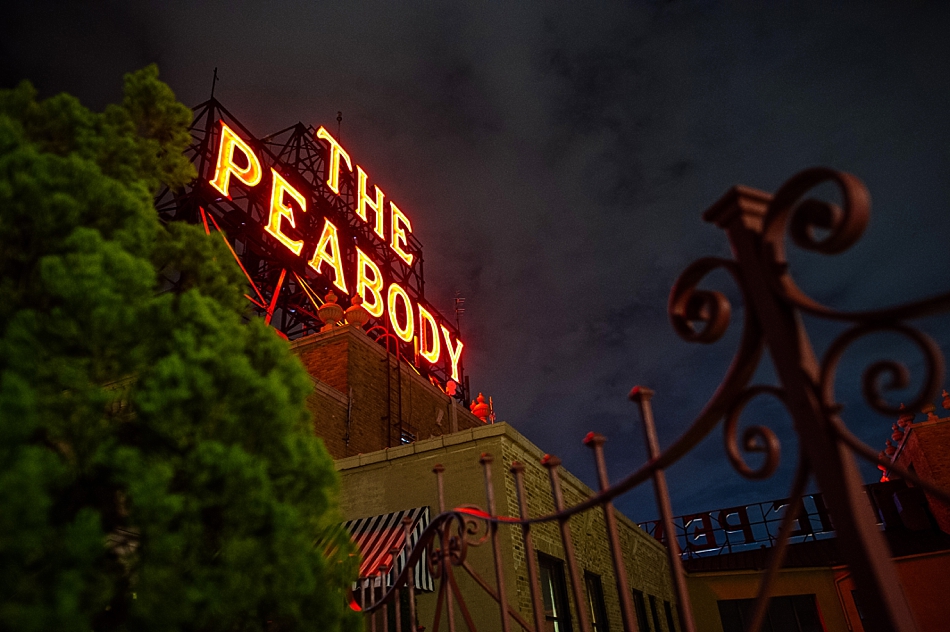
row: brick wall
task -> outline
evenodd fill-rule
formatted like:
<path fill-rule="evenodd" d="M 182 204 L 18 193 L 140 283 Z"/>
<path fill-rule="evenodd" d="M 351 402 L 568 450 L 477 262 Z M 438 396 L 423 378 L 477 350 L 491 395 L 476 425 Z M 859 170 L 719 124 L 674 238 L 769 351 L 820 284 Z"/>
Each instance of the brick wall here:
<path fill-rule="evenodd" d="M 437 437 L 408 445 L 336 461 L 342 482 L 341 506 L 346 520 L 428 505 L 437 514 L 438 500 L 432 468 L 437 462 L 445 466 L 445 494 L 448 507 L 472 504 L 486 508 L 484 474 L 478 460 L 483 451 L 493 454 L 492 479 L 498 513 L 518 516 L 518 505 L 510 465 L 515 459 L 525 464 L 525 483 L 531 517 L 553 512 L 548 472 L 538 463 L 544 453 L 507 424 L 500 423 Z M 661 632 L 668 632 L 663 602 L 668 600 L 675 609 L 665 549 L 621 514 L 617 513 L 621 543 L 630 586 L 657 598 Z M 569 523 L 582 582 L 585 570 L 600 575 L 611 630 L 623 630 L 602 508 L 596 508 L 571 519 Z M 526 620 L 533 621 L 523 541 L 520 527 L 501 526 L 499 534 L 508 603 L 516 606 Z M 498 629 L 498 605 L 460 569 L 455 573 L 478 629 Z M 531 528 L 536 550 L 565 561 L 558 525 L 546 522 Z M 469 561 L 490 586 L 496 586 L 490 543 L 469 549 Z M 561 468 L 562 489 L 568 506 L 578 503 L 593 493 L 580 480 Z M 434 611 L 434 595 L 419 596 L 420 623 L 430 628 Z M 574 629 L 579 629 L 576 604 L 568 586 Z"/>
<path fill-rule="evenodd" d="M 911 468 L 924 480 L 944 489 L 950 489 L 950 461 L 947 457 L 950 453 L 950 418 L 925 421 L 912 424 L 908 435 L 904 441 L 897 456 L 896 463 L 906 468 Z M 931 511 L 941 530 L 950 534 L 950 506 L 925 491 Z"/>
<path fill-rule="evenodd" d="M 336 459 L 402 445 L 406 441 L 426 439 L 456 430 L 479 427 L 484 424 L 460 404 L 421 376 L 406 362 L 398 360 L 360 330 L 349 326 L 295 340 L 291 346 L 315 381 L 330 389 L 316 390 L 309 400 L 314 415 L 315 433 L 324 440 L 331 455 Z"/>
<path fill-rule="evenodd" d="M 649 595 L 657 598 L 660 629 L 655 632 L 666 632 L 667 625 L 663 602 L 667 601 L 675 608 L 666 550 L 622 514 L 615 512 L 629 587 L 643 592 L 647 600 L 647 610 L 650 617 Z M 581 582 L 586 571 L 600 576 L 610 629 L 623 629 L 614 570 L 608 542 L 603 509 L 599 507 L 574 516 L 569 521 Z M 535 446 L 518 434 L 519 440 L 502 442 L 505 472 L 515 460 L 525 465 L 525 490 L 531 517 L 554 512 L 549 472 L 539 463 L 543 453 Z M 559 528 L 555 522 L 537 524 L 531 530 L 536 550 L 561 560 L 566 560 Z M 521 611 L 531 613 L 531 602 L 524 548 L 520 537 L 516 537 L 513 547 L 513 564 L 517 582 L 517 598 Z M 587 499 L 594 492 L 561 466 L 559 473 L 565 506 L 570 507 Z M 509 475 L 505 480 L 509 515 L 517 516 L 519 512 L 514 481 Z M 569 588 L 573 628 L 578 630 L 577 605 Z"/>
<path fill-rule="evenodd" d="M 342 476 L 341 507 L 347 520 L 427 505 L 437 514 L 438 503 L 432 467 L 437 461 L 445 466 L 446 501 L 450 507 L 472 504 L 486 507 L 483 471 L 477 460 L 482 452 L 493 453 L 492 478 L 498 513 L 518 516 L 518 504 L 510 466 L 516 460 L 525 464 L 525 486 L 531 516 L 553 513 L 549 474 L 540 464 L 543 452 L 506 424 L 486 425 L 467 410 L 359 330 L 343 327 L 294 341 L 291 345 L 314 380 L 314 390 L 308 400 L 317 435 L 322 437 Z M 674 605 L 665 549 L 621 514 L 617 513 L 621 544 L 630 587 L 658 599 L 660 632 L 667 632 L 663 601 Z M 571 518 L 569 522 L 581 579 L 585 571 L 600 575 L 610 628 L 622 630 L 619 601 L 601 507 Z M 524 546 L 520 528 L 502 527 L 499 532 L 508 599 L 528 621 L 533 621 Z M 461 571 L 456 575 L 479 629 L 495 629 L 498 624 L 498 605 L 470 578 Z M 559 529 L 555 523 L 537 524 L 532 531 L 537 551 L 565 561 Z M 593 492 L 562 467 L 561 480 L 566 506 L 578 504 Z M 495 584 L 490 545 L 472 548 L 469 560 L 490 586 Z M 434 612 L 434 595 L 419 596 L 421 621 Z M 575 630 L 579 629 L 577 608 L 587 608 L 587 602 L 577 604 L 568 586 L 568 597 Z M 400 428 L 413 441 L 405 445 L 400 439 Z"/>
<path fill-rule="evenodd" d="M 314 389 L 307 400 L 307 404 L 314 417 L 315 434 L 323 439 L 328 451 L 332 455 L 345 453 L 347 449 L 346 439 L 348 430 L 348 397 L 341 392 L 319 381 L 314 379 Z"/>

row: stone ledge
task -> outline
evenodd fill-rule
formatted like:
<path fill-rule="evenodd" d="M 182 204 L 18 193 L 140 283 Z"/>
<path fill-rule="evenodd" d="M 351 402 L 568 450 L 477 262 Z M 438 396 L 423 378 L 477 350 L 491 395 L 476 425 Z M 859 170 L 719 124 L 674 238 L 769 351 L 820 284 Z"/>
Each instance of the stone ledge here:
<path fill-rule="evenodd" d="M 360 466 L 361 455 L 352 456 L 340 459 L 334 461 L 334 466 L 337 471 L 354 468 Z"/>
<path fill-rule="evenodd" d="M 388 460 L 388 455 L 386 450 L 382 450 L 365 454 L 358 455 L 359 459 L 359 466 L 363 466 Z"/>
<path fill-rule="evenodd" d="M 415 444 L 411 443 L 406 445 L 390 448 L 387 451 L 387 460 L 392 460 L 411 455 L 416 453 Z"/>
<path fill-rule="evenodd" d="M 507 423 L 501 422 L 459 432 L 447 434 L 395 448 L 390 448 L 335 461 L 335 468 L 338 472 L 418 454 L 451 448 L 453 452 L 464 448 L 464 444 L 496 437 L 504 436 L 523 450 L 534 456 L 539 461 L 544 456 L 544 452 Z M 650 546 L 665 555 L 665 547 L 644 531 L 633 521 L 614 507 L 615 516 Z M 568 470 L 562 466 L 560 470 L 562 482 L 576 488 L 584 498 L 594 494 L 593 490 Z M 499 453 L 495 458 L 504 458 Z"/>
<path fill-rule="evenodd" d="M 456 445 L 469 442 L 473 440 L 473 429 L 469 429 L 458 432 L 447 434 L 441 436 L 443 446 L 447 447 L 452 445 Z"/>

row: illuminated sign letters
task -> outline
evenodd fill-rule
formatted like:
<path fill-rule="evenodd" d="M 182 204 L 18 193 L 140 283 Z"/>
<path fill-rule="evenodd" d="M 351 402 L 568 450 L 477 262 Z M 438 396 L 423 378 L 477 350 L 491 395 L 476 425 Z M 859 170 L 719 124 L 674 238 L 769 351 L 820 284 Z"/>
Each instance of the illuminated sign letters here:
<path fill-rule="evenodd" d="M 772 544 L 777 536 L 781 519 L 788 507 L 788 500 L 784 499 L 705 512 L 677 517 L 673 521 L 682 550 L 685 555 L 700 555 L 725 551 L 737 551 L 757 548 L 764 544 Z M 833 534 L 834 528 L 821 494 L 805 495 L 795 519 L 796 528 L 790 534 L 794 541 L 824 538 Z M 665 541 L 667 535 L 661 521 L 652 521 L 639 525 L 658 540 Z"/>
<path fill-rule="evenodd" d="M 459 381 L 459 367 L 463 345 L 461 340 L 453 338 L 448 328 L 422 304 L 413 300 L 408 292 L 393 280 L 383 292 L 386 282 L 381 266 L 352 242 L 344 239 L 329 218 L 324 217 L 320 234 L 304 230 L 305 226 L 319 226 L 319 216 L 308 223 L 301 220 L 317 211 L 308 208 L 308 198 L 274 168 L 270 168 L 270 190 L 269 205 L 263 230 L 294 257 L 310 256 L 306 263 L 315 273 L 323 275 L 345 294 L 353 286 L 355 296 L 362 296 L 364 308 L 375 318 L 386 316 L 392 332 L 402 341 L 415 344 L 419 356 L 434 365 L 444 357 L 452 380 Z M 410 218 L 373 183 L 364 169 L 354 162 L 337 140 L 321 126 L 314 137 L 326 145 L 326 186 L 337 196 L 341 196 L 341 173 L 348 173 L 354 184 L 354 202 L 350 210 L 360 221 L 369 225 L 382 244 L 396 255 L 394 262 L 412 266 L 417 255 L 409 247 L 412 228 Z M 222 122 L 214 173 L 208 184 L 230 200 L 232 188 L 237 184 L 251 190 L 261 184 L 264 175 L 260 158 L 248 142 Z M 346 270 L 345 261 L 355 261 L 355 270 Z M 353 285 L 347 283 L 347 273 L 353 274 Z"/>

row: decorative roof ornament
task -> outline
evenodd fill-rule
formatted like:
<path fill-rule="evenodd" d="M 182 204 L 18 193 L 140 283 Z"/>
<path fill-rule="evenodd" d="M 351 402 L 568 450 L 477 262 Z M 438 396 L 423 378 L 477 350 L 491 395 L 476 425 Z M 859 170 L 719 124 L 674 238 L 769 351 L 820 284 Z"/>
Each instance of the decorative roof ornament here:
<path fill-rule="evenodd" d="M 325 297 L 325 303 L 317 309 L 319 317 L 324 324 L 320 331 L 323 332 L 332 330 L 337 326 L 336 323 L 343 317 L 344 313 L 343 307 L 337 304 L 337 297 L 335 293 L 330 290 Z"/>
<path fill-rule="evenodd" d="M 901 428 L 899 428 L 897 424 L 893 424 L 892 429 L 893 431 L 891 437 L 894 442 L 898 444 L 900 443 L 904 436 L 904 434 Z"/>
<path fill-rule="evenodd" d="M 345 310 L 345 319 L 347 324 L 352 326 L 361 331 L 370 318 L 370 314 L 366 308 L 362 306 L 363 300 L 361 296 L 358 295 L 352 298 L 350 307 Z"/>
<path fill-rule="evenodd" d="M 929 403 L 921 409 L 921 412 L 927 415 L 926 421 L 934 421 L 939 419 L 935 413 L 936 406 L 932 403 Z"/>
<path fill-rule="evenodd" d="M 886 446 L 884 451 L 888 458 L 892 458 L 896 452 L 896 447 L 892 444 L 889 438 L 886 442 Z"/>
<path fill-rule="evenodd" d="M 901 428 L 905 428 L 913 423 L 914 415 L 912 412 L 906 410 L 905 404 L 901 403 L 899 409 L 905 412 L 898 419 L 897 423 Z"/>
<path fill-rule="evenodd" d="M 490 406 L 485 401 L 483 394 L 479 393 L 476 401 L 472 401 L 470 408 L 471 412 L 483 422 L 487 423 L 489 415 Z"/>

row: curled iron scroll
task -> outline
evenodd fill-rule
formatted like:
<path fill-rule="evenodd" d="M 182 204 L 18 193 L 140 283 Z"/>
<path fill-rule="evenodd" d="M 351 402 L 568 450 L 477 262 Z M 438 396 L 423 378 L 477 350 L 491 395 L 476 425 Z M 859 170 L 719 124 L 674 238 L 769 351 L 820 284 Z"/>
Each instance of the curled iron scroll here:
<path fill-rule="evenodd" d="M 775 433 L 768 426 L 754 425 L 746 428 L 743 432 L 741 450 L 737 435 L 738 424 L 742 411 L 751 400 L 762 394 L 772 395 L 785 404 L 786 400 L 784 390 L 768 385 L 758 385 L 744 389 L 733 402 L 726 417 L 724 425 L 724 439 L 726 453 L 731 464 L 743 477 L 758 480 L 770 477 L 777 469 L 780 459 L 780 443 Z M 742 456 L 741 451 L 765 454 L 764 461 L 758 468 L 751 468 Z"/>
<path fill-rule="evenodd" d="M 763 260 L 774 262 L 776 273 L 770 277 L 775 291 L 787 301 L 804 310 L 829 318 L 848 318 L 848 314 L 824 306 L 803 292 L 790 275 L 785 250 L 785 233 L 787 228 L 793 241 L 802 249 L 829 255 L 843 253 L 858 241 L 866 228 L 870 213 L 870 195 L 861 180 L 850 174 L 820 167 L 805 170 L 795 175 L 779 188 L 773 197 L 764 220 L 761 243 Z M 835 184 L 842 196 L 841 206 L 823 200 L 803 197 L 811 190 L 824 183 Z M 818 237 L 819 230 L 827 233 L 823 238 Z"/>
<path fill-rule="evenodd" d="M 690 342 L 712 343 L 718 340 L 728 328 L 731 316 L 731 306 L 727 298 L 721 292 L 698 289 L 698 285 L 709 273 L 720 268 L 729 272 L 737 282 L 739 281 L 735 263 L 725 259 L 706 257 L 693 262 L 679 277 L 672 288 L 668 304 L 668 312 L 674 329 L 681 338 Z M 696 322 L 704 326 L 700 329 L 696 329 Z"/>
<path fill-rule="evenodd" d="M 834 389 L 835 376 L 840 359 L 848 347 L 857 340 L 876 333 L 896 333 L 911 341 L 921 351 L 924 361 L 924 373 L 921 387 L 907 407 L 912 410 L 918 410 L 935 397 L 944 379 L 944 361 L 941 351 L 934 340 L 919 330 L 900 323 L 886 324 L 872 324 L 856 325 L 846 331 L 833 342 L 826 352 L 821 364 L 820 384 L 823 403 L 827 409 L 835 410 Z M 864 398 L 870 406 L 883 415 L 896 416 L 902 414 L 901 409 L 887 402 L 882 395 L 882 389 L 894 390 L 909 387 L 910 376 L 906 365 L 893 360 L 880 360 L 870 365 L 863 374 L 862 385 Z"/>
<path fill-rule="evenodd" d="M 827 306 L 810 297 L 797 285 L 789 272 L 784 241 L 786 228 L 793 243 L 806 250 L 829 255 L 839 254 L 847 250 L 861 238 L 870 218 L 870 194 L 861 180 L 854 175 L 822 167 L 803 170 L 791 178 L 775 193 L 764 220 L 761 245 L 764 260 L 773 262 L 776 272 L 771 278 L 773 290 L 787 302 L 804 311 L 828 319 L 856 322 L 892 322 L 937 314 L 950 310 L 950 293 L 898 306 L 868 311 L 840 311 Z M 827 183 L 834 184 L 843 198 L 840 206 L 823 200 L 805 197 L 812 189 Z M 821 231 L 827 233 L 822 237 L 818 236 Z"/>

